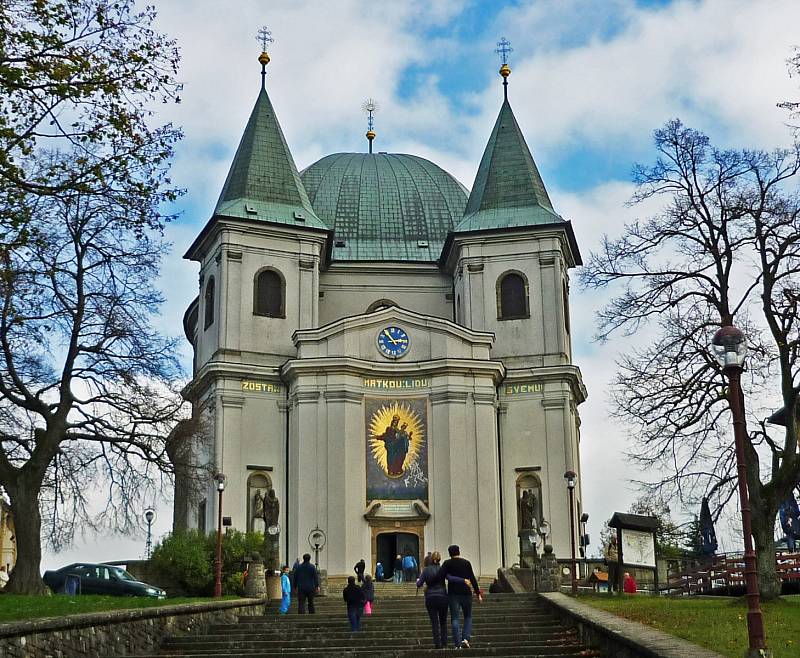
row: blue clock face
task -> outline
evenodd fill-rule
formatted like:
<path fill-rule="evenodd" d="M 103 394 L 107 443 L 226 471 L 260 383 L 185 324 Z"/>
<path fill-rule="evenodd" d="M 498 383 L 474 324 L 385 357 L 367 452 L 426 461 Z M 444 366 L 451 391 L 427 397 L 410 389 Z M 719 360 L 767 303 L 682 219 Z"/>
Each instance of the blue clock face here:
<path fill-rule="evenodd" d="M 398 358 L 404 355 L 408 351 L 410 344 L 410 340 L 406 332 L 401 328 L 394 326 L 389 326 L 380 330 L 377 337 L 377 344 L 378 348 L 383 355 L 389 358 Z"/>

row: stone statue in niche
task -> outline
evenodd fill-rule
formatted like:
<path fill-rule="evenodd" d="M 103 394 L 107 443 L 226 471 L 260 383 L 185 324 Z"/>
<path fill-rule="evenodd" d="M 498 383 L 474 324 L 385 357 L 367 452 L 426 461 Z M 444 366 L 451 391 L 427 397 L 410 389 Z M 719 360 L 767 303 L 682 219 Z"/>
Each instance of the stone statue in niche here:
<path fill-rule="evenodd" d="M 525 530 L 533 528 L 533 521 L 535 517 L 536 498 L 532 490 L 524 490 L 519 501 L 520 525 L 520 530 Z"/>
<path fill-rule="evenodd" d="M 278 525 L 279 517 L 280 505 L 275 493 L 274 489 L 270 488 L 266 497 L 263 501 L 263 518 L 266 530 L 267 528 Z"/>
<path fill-rule="evenodd" d="M 251 501 L 251 521 L 252 531 L 265 533 L 266 529 L 264 522 L 264 506 L 266 490 L 256 489 Z"/>

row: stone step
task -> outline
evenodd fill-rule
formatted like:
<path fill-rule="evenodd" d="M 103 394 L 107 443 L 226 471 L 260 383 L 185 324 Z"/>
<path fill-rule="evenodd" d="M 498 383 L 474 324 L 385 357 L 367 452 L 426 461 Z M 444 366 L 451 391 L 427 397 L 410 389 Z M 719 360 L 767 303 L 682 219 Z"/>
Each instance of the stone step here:
<path fill-rule="evenodd" d="M 203 634 L 170 638 L 164 642 L 158 655 L 162 658 L 206 658 L 210 656 L 233 658 L 433 658 L 442 652 L 434 649 L 429 618 L 421 595 L 415 599 L 399 597 L 378 598 L 373 615 L 362 617 L 362 630 L 354 634 L 349 629 L 344 602 L 337 596 L 317 599 L 317 614 L 298 615 L 294 603 L 289 615 L 278 615 L 276 602 L 267 603 L 264 616 L 238 618 L 238 623 L 213 625 Z M 496 594 L 473 606 L 472 648 L 466 655 L 505 658 L 537 657 L 560 658 L 603 655 L 582 644 L 576 632 L 561 625 L 535 594 L 529 595 Z M 412 591 L 403 584 L 394 587 Z"/>
<path fill-rule="evenodd" d="M 228 634 L 223 633 L 171 638 L 165 641 L 164 647 L 217 643 L 288 642 L 300 641 L 305 642 L 315 639 L 316 633 L 310 633 L 303 629 L 295 633 L 251 634 L 244 633 Z M 514 629 L 519 632 L 525 631 L 525 638 L 547 641 L 555 638 L 559 640 L 575 636 L 574 632 L 554 624 L 546 627 Z M 364 625 L 357 635 L 358 641 L 369 642 L 391 641 L 398 636 L 390 631 L 375 631 Z M 492 640 L 503 641 L 516 635 L 509 635 L 508 630 L 499 628 L 491 629 L 473 626 L 473 635 L 487 641 Z M 339 628 L 324 634 L 325 641 L 350 641 L 352 635 L 344 619 Z M 431 637 L 430 627 L 415 629 L 408 629 L 408 634 L 402 640 L 417 643 L 421 640 L 426 641 Z"/>

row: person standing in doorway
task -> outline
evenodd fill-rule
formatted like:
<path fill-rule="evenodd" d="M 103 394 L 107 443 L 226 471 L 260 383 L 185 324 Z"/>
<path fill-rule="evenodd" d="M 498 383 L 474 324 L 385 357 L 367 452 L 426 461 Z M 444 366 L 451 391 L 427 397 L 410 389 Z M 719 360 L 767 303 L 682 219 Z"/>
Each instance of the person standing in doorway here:
<path fill-rule="evenodd" d="M 417 565 L 416 560 L 411 553 L 407 553 L 402 559 L 402 569 L 404 582 L 413 582 L 415 579 L 415 573 Z"/>
<path fill-rule="evenodd" d="M 282 569 L 281 580 L 281 587 L 282 595 L 281 604 L 279 610 L 280 614 L 285 614 L 289 611 L 291 599 L 291 592 L 290 571 L 288 565 L 284 565 Z"/>
<path fill-rule="evenodd" d="M 366 566 L 363 557 L 355 564 L 354 569 L 358 583 L 362 583 L 364 580 L 364 574 Z"/>
<path fill-rule="evenodd" d="M 395 559 L 393 567 L 393 574 L 394 582 L 398 583 L 402 582 L 403 572 L 403 566 L 402 557 L 399 553 Z"/>
<path fill-rule="evenodd" d="M 472 625 L 472 590 L 477 594 L 479 602 L 482 601 L 482 594 L 470 562 L 460 556 L 460 549 L 458 545 L 452 545 L 447 549 L 451 558 L 444 562 L 433 580 L 434 584 L 447 581 L 448 598 L 453 638 L 455 648 L 469 648 L 470 644 Z M 460 623 L 460 618 L 462 611 L 464 617 L 463 630 Z M 456 575 L 461 581 L 449 578 Z"/>
<path fill-rule="evenodd" d="M 354 576 L 348 576 L 348 584 L 343 591 L 343 598 L 346 604 L 347 610 L 347 615 L 350 625 L 350 630 L 356 632 L 360 630 L 360 622 L 366 598 L 362 589 L 356 584 Z"/>
<path fill-rule="evenodd" d="M 315 595 L 319 592 L 319 577 L 316 567 L 310 562 L 311 556 L 307 553 L 303 555 L 303 561 L 295 570 L 295 587 L 297 591 L 298 601 L 298 614 L 305 614 L 307 601 L 309 614 L 315 614 L 314 599 Z"/>

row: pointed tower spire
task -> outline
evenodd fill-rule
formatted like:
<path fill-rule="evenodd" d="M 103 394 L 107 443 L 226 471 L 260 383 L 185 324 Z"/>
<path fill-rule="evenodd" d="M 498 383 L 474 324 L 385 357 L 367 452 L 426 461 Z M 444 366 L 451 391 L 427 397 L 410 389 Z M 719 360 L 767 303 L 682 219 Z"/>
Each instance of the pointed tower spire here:
<path fill-rule="evenodd" d="M 265 51 L 267 43 L 273 41 L 268 30 L 262 27 L 258 37 L 263 49 L 258 59 L 261 64 L 262 86 L 242 137 L 215 209 L 215 215 L 259 220 L 290 225 L 328 229 L 314 212 L 279 124 L 265 87 L 265 68 L 270 59 Z"/>
<path fill-rule="evenodd" d="M 500 111 L 481 160 L 462 220 L 456 225 L 456 231 L 464 231 L 552 223 L 564 221 L 554 210 L 538 170 L 508 101 L 507 90 L 507 79 L 511 72 L 508 62 L 508 54 L 513 51 L 504 36 L 498 43 L 497 53 L 501 56 L 502 64 L 499 73 L 503 78 L 504 98 Z"/>

